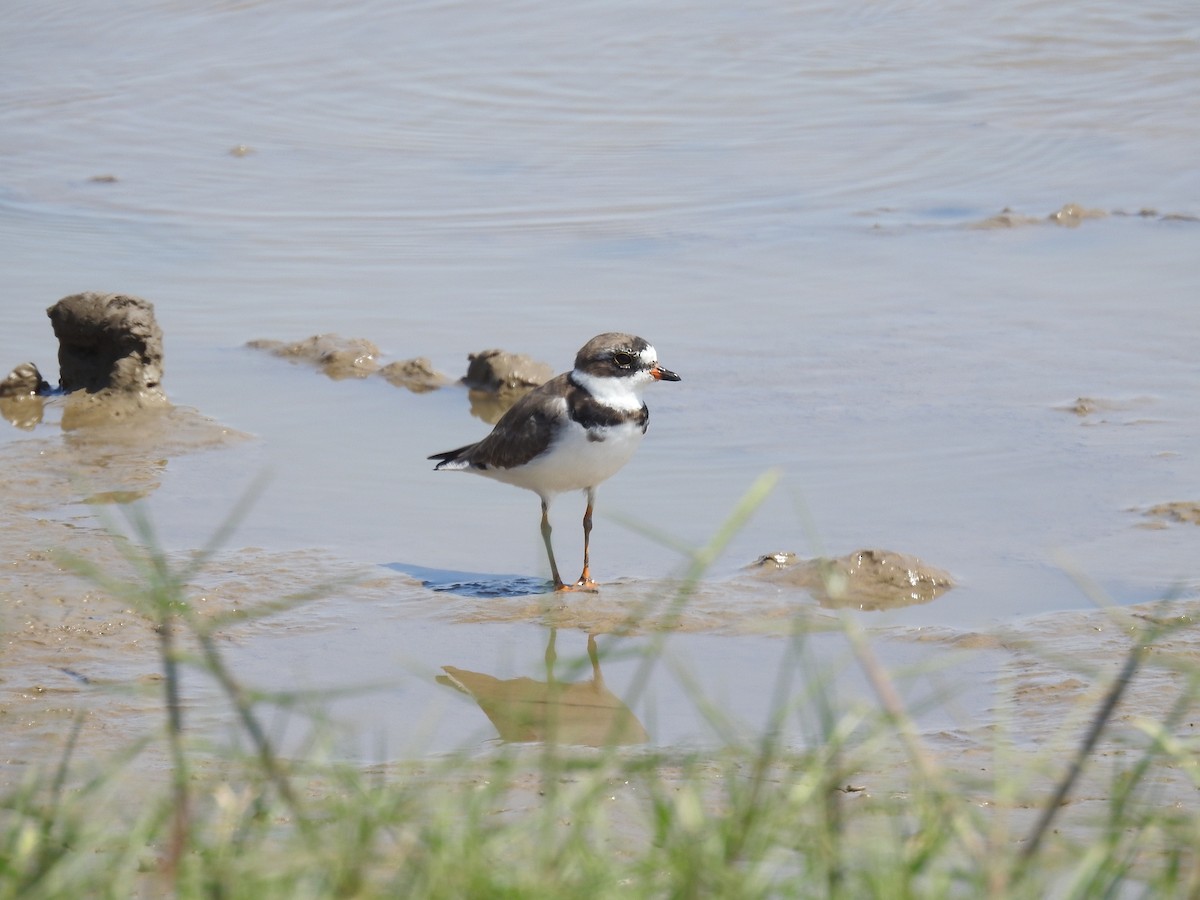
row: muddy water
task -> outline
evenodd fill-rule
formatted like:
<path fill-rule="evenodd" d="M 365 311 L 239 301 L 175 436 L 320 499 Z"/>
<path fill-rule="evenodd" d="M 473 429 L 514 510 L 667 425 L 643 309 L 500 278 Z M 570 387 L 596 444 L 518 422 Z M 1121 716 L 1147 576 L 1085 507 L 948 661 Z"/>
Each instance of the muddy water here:
<path fill-rule="evenodd" d="M 828 615 L 806 592 L 744 580 L 740 568 L 766 552 L 840 556 L 865 547 L 911 554 L 953 575 L 958 586 L 929 602 L 861 616 L 890 635 L 897 665 L 942 654 L 908 639 L 929 630 L 1005 629 L 1029 616 L 1087 608 L 1093 600 L 1066 573 L 1083 572 L 1117 605 L 1197 590 L 1195 525 L 1143 512 L 1198 499 L 1195 285 L 1200 277 L 1199 21 L 1175 4 L 1033 4 L 985 10 L 970 3 L 764 6 L 523 3 L 500 10 L 484 4 L 237 4 L 204 10 L 148 0 L 112 10 L 86 1 L 29 5 L 6 16 L 0 72 L 0 256 L 6 276 L 0 366 L 31 359 L 52 374 L 55 349 L 43 308 L 77 290 L 123 291 L 152 299 L 166 337 L 166 390 L 172 399 L 254 439 L 201 448 L 100 452 L 81 460 L 51 411 L 34 430 L 2 429 L 6 467 L 72 487 L 10 511 L 5 551 L 16 559 L 95 534 L 97 505 L 79 501 L 108 490 L 144 495 L 166 547 L 177 554 L 204 543 L 247 487 L 265 471 L 271 481 L 235 535 L 243 566 L 278 576 L 237 595 L 293 591 L 319 574 L 295 556 L 327 558 L 330 571 L 365 570 L 378 595 L 340 595 L 229 638 L 247 673 L 271 683 L 386 683 L 388 700 L 342 701 L 348 723 L 410 753 L 495 736 L 483 713 L 435 678 L 445 665 L 506 679 L 545 677 L 548 624 L 558 624 L 557 648 L 590 678 L 584 629 L 620 645 L 610 630 L 675 585 L 682 562 L 670 542 L 701 543 L 713 535 L 754 477 L 777 466 L 783 484 L 717 560 L 678 642 L 716 696 L 755 720 L 767 703 L 770 665 L 789 614 Z M 502 346 L 564 368 L 587 337 L 612 328 L 646 335 L 684 382 L 651 391 L 652 431 L 635 461 L 601 490 L 592 551 L 603 594 L 552 616 L 534 600 L 436 589 L 545 575 L 534 497 L 498 484 L 430 471 L 425 456 L 483 435 L 462 388 L 414 394 L 376 378 L 335 381 L 244 346 L 332 331 L 375 342 L 387 362 L 422 355 L 457 377 L 471 352 Z M 682 687 L 665 677 L 632 706 L 654 743 L 705 738 Z M 579 554 L 581 502 L 564 497 L 555 508 L 559 559 L 570 569 Z M 1004 652 L 971 650 L 954 680 L 985 696 Z M 68 659 L 32 658 L 3 687 L 44 684 L 76 666 Z M 620 699 L 637 681 L 635 664 L 602 661 L 605 688 Z M 66 588 L 54 613 L 3 613 L 5 636 L 71 611 Z M 89 679 L 130 675 L 102 652 Z M 835 637 L 816 637 L 828 659 L 845 659 Z"/>

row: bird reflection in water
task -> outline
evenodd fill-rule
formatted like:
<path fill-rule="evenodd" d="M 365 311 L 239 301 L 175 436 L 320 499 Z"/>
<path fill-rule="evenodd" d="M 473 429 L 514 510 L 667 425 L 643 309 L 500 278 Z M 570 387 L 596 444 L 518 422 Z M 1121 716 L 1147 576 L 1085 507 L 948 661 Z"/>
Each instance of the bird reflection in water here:
<path fill-rule="evenodd" d="M 437 676 L 437 681 L 472 697 L 497 730 L 501 739 L 508 742 L 549 742 L 597 747 L 637 744 L 647 742 L 648 734 L 627 705 L 607 689 L 603 681 L 595 637 L 588 634 L 587 650 L 592 669 L 591 680 L 579 682 L 562 682 L 555 677 L 556 649 L 556 629 L 551 628 L 545 654 L 546 680 L 540 681 L 526 677 L 503 679 L 450 666 L 443 666 L 444 675 Z"/>

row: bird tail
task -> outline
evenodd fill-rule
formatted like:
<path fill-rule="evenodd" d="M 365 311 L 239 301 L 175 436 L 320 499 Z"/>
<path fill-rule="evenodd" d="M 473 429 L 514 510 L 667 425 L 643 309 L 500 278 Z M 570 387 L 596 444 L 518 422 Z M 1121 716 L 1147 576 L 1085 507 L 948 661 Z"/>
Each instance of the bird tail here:
<path fill-rule="evenodd" d="M 426 458 L 433 460 L 439 460 L 434 470 L 460 470 L 468 468 L 470 464 L 468 457 L 469 453 L 477 444 L 471 444 L 453 450 L 434 454 Z"/>

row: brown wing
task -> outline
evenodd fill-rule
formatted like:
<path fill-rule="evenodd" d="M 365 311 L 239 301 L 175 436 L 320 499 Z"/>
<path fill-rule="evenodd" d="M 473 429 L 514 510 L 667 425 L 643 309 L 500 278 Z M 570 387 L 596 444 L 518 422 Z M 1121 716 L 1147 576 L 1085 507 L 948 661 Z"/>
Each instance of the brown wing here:
<path fill-rule="evenodd" d="M 438 466 L 462 460 L 470 467 L 481 469 L 497 468 L 510 468 L 524 464 L 544 452 L 551 443 L 560 411 L 559 403 L 568 385 L 568 374 L 562 374 L 525 395 L 504 414 L 489 435 L 477 443 L 428 457 L 441 460 Z"/>
<path fill-rule="evenodd" d="M 511 468 L 528 462 L 544 452 L 551 443 L 561 411 L 560 402 L 568 384 L 568 375 L 563 373 L 524 396 L 502 416 L 491 433 L 468 452 L 467 457 L 472 465 L 481 468 Z"/>

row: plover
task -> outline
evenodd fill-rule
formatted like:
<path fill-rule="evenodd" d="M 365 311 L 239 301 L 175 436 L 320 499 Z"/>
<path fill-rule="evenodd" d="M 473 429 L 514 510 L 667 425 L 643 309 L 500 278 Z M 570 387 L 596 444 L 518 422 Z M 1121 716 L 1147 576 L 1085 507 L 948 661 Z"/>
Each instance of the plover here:
<path fill-rule="evenodd" d="M 595 589 L 589 566 L 589 543 L 597 486 L 627 464 L 648 428 L 649 411 L 640 395 L 646 386 L 655 381 L 680 381 L 680 376 L 659 365 L 655 348 L 642 338 L 624 333 L 604 333 L 593 338 L 578 351 L 572 371 L 559 375 L 524 396 L 502 416 L 488 436 L 476 443 L 427 457 L 439 461 L 434 470 L 465 470 L 533 491 L 541 498 L 541 531 L 556 591 Z M 549 509 L 555 495 L 572 490 L 585 490 L 588 499 L 583 519 L 584 547 L 582 575 L 570 585 L 561 580 L 552 547 Z"/>

